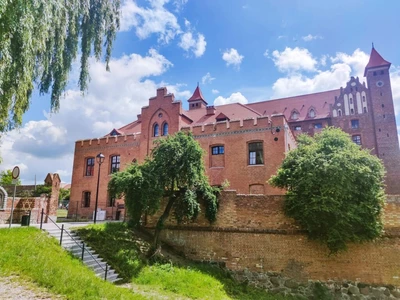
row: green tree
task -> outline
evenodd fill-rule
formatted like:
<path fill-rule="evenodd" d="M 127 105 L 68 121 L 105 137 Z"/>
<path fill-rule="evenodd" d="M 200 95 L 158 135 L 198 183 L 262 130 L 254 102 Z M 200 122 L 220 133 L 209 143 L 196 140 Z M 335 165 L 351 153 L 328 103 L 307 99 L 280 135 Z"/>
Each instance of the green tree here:
<path fill-rule="evenodd" d="M 12 170 L 5 170 L 1 172 L 0 173 L 0 185 L 12 185 Z M 20 179 L 17 180 L 17 185 L 20 185 L 21 183 Z"/>
<path fill-rule="evenodd" d="M 72 63 L 76 57 L 80 44 L 80 68 L 79 85 L 82 92 L 86 90 L 89 78 L 88 66 L 90 56 L 93 51 L 95 58 L 100 60 L 104 46 L 106 66 L 108 71 L 112 47 L 119 25 L 120 0 L 45 0 L 0 0 L 0 131 L 5 131 L 20 125 L 22 121 L 22 115 L 28 108 L 35 81 L 37 83 L 40 93 L 51 93 L 51 109 L 56 112 L 59 108 L 59 101 L 66 86 Z"/>
<path fill-rule="evenodd" d="M 60 202 L 62 200 L 69 200 L 70 198 L 70 189 L 68 189 L 60 188 L 59 193 L 59 198 Z"/>
<path fill-rule="evenodd" d="M 276 175 L 271 177 L 269 181 L 272 185 L 281 188 L 287 189 L 284 207 L 285 212 L 289 217 L 293 217 L 308 234 L 309 238 L 318 240 L 326 244 L 332 253 L 347 249 L 347 242 L 359 242 L 372 240 L 380 236 L 383 228 L 380 215 L 384 199 L 384 169 L 380 160 L 351 141 L 348 135 L 339 129 L 331 127 L 325 129 L 314 137 L 302 135 L 298 139 L 298 147 L 288 153 Z"/>
<path fill-rule="evenodd" d="M 200 204 L 203 203 L 205 207 L 205 216 L 211 222 L 215 221 L 217 212 L 217 196 L 218 188 L 211 187 L 205 174 L 203 159 L 203 151 L 199 144 L 195 141 L 190 133 L 177 132 L 174 136 L 158 139 L 155 147 L 150 158 L 146 159 L 143 164 L 133 164 L 124 171 L 113 174 L 109 184 L 109 190 L 112 195 L 124 196 L 128 214 L 134 225 L 139 225 L 143 214 L 154 214 L 160 209 L 163 198 L 167 203 L 156 225 L 153 244 L 153 253 L 160 248 L 160 234 L 166 220 L 173 210 L 178 223 L 188 220 L 194 220 L 200 212 Z"/>

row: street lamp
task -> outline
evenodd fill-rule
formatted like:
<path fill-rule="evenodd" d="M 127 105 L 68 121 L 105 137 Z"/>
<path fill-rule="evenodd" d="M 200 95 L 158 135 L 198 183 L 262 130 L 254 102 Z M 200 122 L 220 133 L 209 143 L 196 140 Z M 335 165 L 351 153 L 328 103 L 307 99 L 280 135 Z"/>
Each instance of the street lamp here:
<path fill-rule="evenodd" d="M 95 203 L 94 223 L 95 224 L 96 224 L 97 216 L 98 197 L 99 191 L 99 187 L 100 173 L 100 169 L 101 165 L 104 161 L 105 157 L 102 153 L 100 153 L 96 156 L 96 160 L 99 165 L 98 173 L 97 188 Z"/>

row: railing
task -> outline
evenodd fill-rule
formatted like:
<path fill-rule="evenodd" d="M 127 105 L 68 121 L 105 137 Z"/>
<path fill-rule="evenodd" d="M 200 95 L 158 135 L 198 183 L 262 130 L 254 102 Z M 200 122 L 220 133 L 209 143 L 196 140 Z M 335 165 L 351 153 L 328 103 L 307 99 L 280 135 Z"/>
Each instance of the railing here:
<path fill-rule="evenodd" d="M 49 217 L 49 215 L 44 212 L 43 208 L 41 212 L 40 229 L 42 230 L 44 215 L 46 215 L 49 220 L 61 231 L 60 238 L 60 247 L 62 244 L 63 234 L 64 230 L 68 235 L 75 243 L 78 247 L 82 249 L 81 255 L 81 259 L 83 262 L 85 252 L 91 256 L 92 258 L 97 264 L 104 272 L 104 280 L 107 280 L 108 266 L 107 262 L 105 265 L 105 268 L 103 268 L 99 261 L 85 248 L 85 244 L 86 243 L 82 242 L 82 246 L 72 237 L 68 231 L 64 229 L 64 224 L 62 224 L 61 228 L 58 226 L 56 222 Z"/>

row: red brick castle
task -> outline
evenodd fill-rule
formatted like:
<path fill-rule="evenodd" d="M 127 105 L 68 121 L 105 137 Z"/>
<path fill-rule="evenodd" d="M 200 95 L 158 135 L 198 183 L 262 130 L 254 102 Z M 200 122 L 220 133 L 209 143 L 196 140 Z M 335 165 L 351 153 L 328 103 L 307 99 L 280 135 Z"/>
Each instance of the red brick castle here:
<path fill-rule="evenodd" d="M 314 134 L 327 126 L 339 127 L 349 134 L 354 142 L 366 148 L 383 160 L 387 171 L 386 182 L 388 194 L 400 194 L 400 154 L 389 70 L 391 64 L 372 48 L 369 62 L 364 70 L 367 84 L 352 76 L 346 86 L 336 90 L 260 102 L 244 105 L 238 103 L 209 107 L 198 85 L 188 102 L 190 110 L 184 110 L 181 101 L 175 99 L 174 95 L 167 92 L 167 88 L 159 88 L 155 97 L 149 98 L 149 105 L 142 108 L 137 120 L 119 129 L 113 129 L 106 137 L 77 141 L 75 147 L 69 214 L 91 218 L 94 210 L 99 166 L 96 160 L 96 155 L 101 153 L 106 157 L 101 167 L 99 183 L 98 207 L 106 211 L 106 217 L 114 219 L 121 212 L 114 200 L 107 195 L 107 184 L 111 173 L 123 169 L 132 162 L 142 162 L 151 152 L 153 141 L 181 130 L 191 131 L 196 139 L 205 151 L 205 165 L 211 184 L 219 185 L 225 180 L 230 181 L 230 188 L 242 194 L 282 194 L 282 191 L 272 187 L 266 182 L 276 171 L 284 158 L 287 151 L 296 146 L 295 136 L 300 133 Z M 121 205 L 124 200 L 117 200 Z"/>

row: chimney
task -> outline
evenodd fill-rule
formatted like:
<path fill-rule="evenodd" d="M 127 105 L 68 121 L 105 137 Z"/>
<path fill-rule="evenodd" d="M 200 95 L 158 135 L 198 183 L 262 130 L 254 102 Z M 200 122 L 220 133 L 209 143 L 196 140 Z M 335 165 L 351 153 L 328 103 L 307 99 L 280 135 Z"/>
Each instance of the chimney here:
<path fill-rule="evenodd" d="M 141 119 L 141 114 L 138 114 L 137 117 L 137 121 L 139 121 L 140 123 Z"/>
<path fill-rule="evenodd" d="M 216 110 L 214 106 L 207 106 L 206 109 L 206 115 L 214 115 Z"/>

